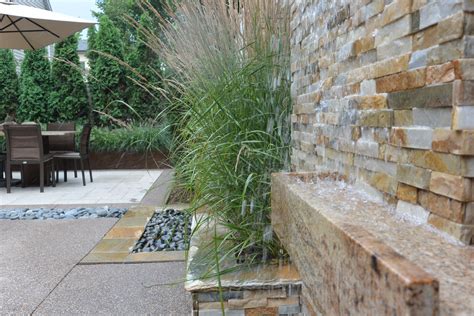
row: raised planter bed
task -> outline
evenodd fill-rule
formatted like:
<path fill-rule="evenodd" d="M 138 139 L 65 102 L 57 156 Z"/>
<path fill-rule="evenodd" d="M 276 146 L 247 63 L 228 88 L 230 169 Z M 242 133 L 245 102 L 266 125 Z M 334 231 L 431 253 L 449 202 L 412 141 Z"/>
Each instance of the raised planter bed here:
<path fill-rule="evenodd" d="M 91 152 L 91 161 L 92 169 L 98 170 L 103 169 L 163 169 L 170 168 L 169 158 L 167 153 L 159 152 L 149 152 L 145 153 L 129 152 Z"/>
<path fill-rule="evenodd" d="M 273 316 L 284 315 L 297 315 L 303 312 L 303 307 L 300 303 L 301 283 L 299 274 L 292 264 L 264 264 L 250 267 L 242 265 L 233 272 L 222 274 L 219 281 L 214 272 L 209 270 L 210 250 L 204 245 L 209 245 L 213 230 L 209 226 L 200 224 L 198 231 L 191 238 L 187 264 L 188 270 L 185 286 L 185 290 L 191 292 L 193 299 L 193 315 L 222 315 L 222 305 L 227 315 L 269 315 Z M 235 266 L 235 262 L 228 261 L 221 264 L 221 269 Z M 218 287 L 221 282 L 221 288 Z"/>

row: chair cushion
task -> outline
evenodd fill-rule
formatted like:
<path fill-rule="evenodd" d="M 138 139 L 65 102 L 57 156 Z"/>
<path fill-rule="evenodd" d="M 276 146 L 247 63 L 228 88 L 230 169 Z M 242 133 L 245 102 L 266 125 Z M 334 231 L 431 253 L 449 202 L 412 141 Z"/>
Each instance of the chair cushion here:
<path fill-rule="evenodd" d="M 54 156 L 55 158 L 60 159 L 79 159 L 81 158 L 80 153 L 76 152 L 65 152 L 57 154 L 55 152 Z"/>

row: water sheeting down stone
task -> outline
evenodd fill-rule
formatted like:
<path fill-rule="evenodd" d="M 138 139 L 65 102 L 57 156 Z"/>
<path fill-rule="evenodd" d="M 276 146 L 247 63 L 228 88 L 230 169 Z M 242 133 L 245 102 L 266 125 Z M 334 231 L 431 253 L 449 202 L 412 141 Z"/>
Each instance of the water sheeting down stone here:
<path fill-rule="evenodd" d="M 438 301 L 440 315 L 474 314 L 474 302 L 471 297 L 474 290 L 474 249 L 456 242 L 435 230 L 417 217 L 413 218 L 397 212 L 397 208 L 340 181 L 320 180 L 317 175 L 309 173 L 274 175 L 272 180 L 272 224 L 277 234 L 289 252 L 299 271 L 315 306 L 323 307 L 327 313 L 342 313 L 346 310 L 356 310 L 360 312 L 384 314 L 383 308 L 401 311 L 411 308 L 437 312 Z M 419 294 L 411 300 L 409 294 L 416 287 Z"/>

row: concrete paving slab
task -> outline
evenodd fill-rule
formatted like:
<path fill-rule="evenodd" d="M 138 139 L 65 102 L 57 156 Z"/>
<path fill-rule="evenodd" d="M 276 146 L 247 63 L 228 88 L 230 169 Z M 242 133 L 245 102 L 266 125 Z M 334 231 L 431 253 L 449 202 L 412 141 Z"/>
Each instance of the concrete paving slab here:
<path fill-rule="evenodd" d="M 108 218 L 101 219 L 16 221 L 0 220 L 0 315 L 11 314 L 22 315 L 31 313 L 48 295 L 54 288 L 74 266 L 78 262 L 87 254 L 115 223 L 118 219 Z"/>
<path fill-rule="evenodd" d="M 35 315 L 177 315 L 190 315 L 192 306 L 191 296 L 184 290 L 183 283 L 177 283 L 183 280 L 185 273 L 185 263 L 164 263 L 97 265 L 84 265 L 76 266 L 43 303 L 38 308 Z M 160 286 L 148 287 L 156 284 Z"/>
<path fill-rule="evenodd" d="M 83 205 L 88 204 L 102 205 L 119 204 L 137 204 L 147 195 L 152 195 L 149 199 L 158 198 L 166 193 L 170 171 L 166 171 L 165 179 L 157 181 L 164 170 L 98 170 L 93 172 L 95 181 L 91 184 L 88 180 L 86 186 L 82 186 L 82 178 L 69 177 L 67 182 L 60 181 L 55 188 L 51 187 L 45 188 L 45 193 L 40 193 L 38 187 L 14 187 L 11 194 L 6 194 L 5 188 L 0 188 L 0 207 L 19 205 L 37 206 L 38 205 L 74 205 L 79 204 Z"/>

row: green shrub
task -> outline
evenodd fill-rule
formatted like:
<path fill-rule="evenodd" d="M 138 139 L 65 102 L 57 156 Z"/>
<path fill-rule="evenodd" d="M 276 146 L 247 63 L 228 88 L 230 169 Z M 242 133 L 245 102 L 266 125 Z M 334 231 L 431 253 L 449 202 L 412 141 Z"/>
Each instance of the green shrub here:
<path fill-rule="evenodd" d="M 21 65 L 19 106 L 17 110 L 17 117 L 19 121 L 49 122 L 49 108 L 48 106 L 51 86 L 51 74 L 50 63 L 46 55 L 46 49 L 40 49 L 33 51 L 26 51 L 24 59 Z"/>
<path fill-rule="evenodd" d="M 115 129 L 103 128 L 93 128 L 91 136 L 91 150 L 98 152 L 109 152 L 114 151 L 125 152 L 139 152 L 141 153 L 155 151 L 168 151 L 171 145 L 171 134 L 168 127 L 164 125 L 160 126 L 154 126 L 138 125 L 127 128 L 119 128 Z"/>
<path fill-rule="evenodd" d="M 52 63 L 52 85 L 50 97 L 50 116 L 49 121 L 55 122 L 76 121 L 80 118 L 88 117 L 89 107 L 86 88 L 80 67 L 79 57 L 77 51 L 78 39 L 78 35 L 74 35 L 55 45 L 55 58 Z"/>
<path fill-rule="evenodd" d="M 92 98 L 94 105 L 94 109 L 99 115 L 98 123 L 102 125 L 108 124 L 112 118 L 123 120 L 127 120 L 131 118 L 131 112 L 127 105 L 124 104 L 126 87 L 125 71 L 123 66 L 118 62 L 124 59 L 124 49 L 119 30 L 113 24 L 107 16 L 104 15 L 100 17 L 100 26 L 98 32 L 94 35 L 92 48 L 101 53 L 92 53 L 93 59 L 91 65 L 89 82 L 91 89 Z"/>
<path fill-rule="evenodd" d="M 8 114 L 14 114 L 15 111 L 18 105 L 18 92 L 19 86 L 17 74 L 16 69 L 16 64 L 14 58 L 13 52 L 10 50 L 0 49 L 0 78 L 2 78 L 0 81 L 0 122 L 2 122 Z"/>

